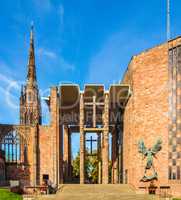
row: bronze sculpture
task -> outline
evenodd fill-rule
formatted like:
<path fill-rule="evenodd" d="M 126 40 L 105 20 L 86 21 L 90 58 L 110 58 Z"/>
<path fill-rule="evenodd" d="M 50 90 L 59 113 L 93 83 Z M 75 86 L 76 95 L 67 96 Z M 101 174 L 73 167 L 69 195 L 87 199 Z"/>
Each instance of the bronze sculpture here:
<path fill-rule="evenodd" d="M 151 148 L 147 149 L 145 145 L 143 140 L 140 140 L 138 144 L 139 152 L 140 153 L 142 153 L 144 157 L 142 157 L 144 158 L 142 159 L 147 158 L 144 174 L 144 175 L 141 180 L 141 181 L 145 182 L 154 180 L 158 178 L 158 175 L 154 167 L 153 162 L 153 156 L 154 158 L 156 154 L 161 150 L 162 146 L 161 147 L 162 141 L 161 139 L 158 139 L 154 146 Z M 153 175 L 149 176 L 147 174 L 147 170 L 149 170 L 152 169 L 153 171 Z"/>

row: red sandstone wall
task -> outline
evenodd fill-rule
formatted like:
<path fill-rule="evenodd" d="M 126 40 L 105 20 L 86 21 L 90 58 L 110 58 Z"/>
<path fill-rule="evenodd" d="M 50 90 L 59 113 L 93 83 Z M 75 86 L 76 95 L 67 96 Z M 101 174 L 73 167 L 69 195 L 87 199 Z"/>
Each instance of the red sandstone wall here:
<path fill-rule="evenodd" d="M 37 137 L 37 127 L 31 127 L 29 135 L 28 147 L 28 151 L 27 155 L 29 170 L 28 168 L 29 178 L 29 185 L 33 186 L 36 185 L 36 165 L 37 161 L 36 156 Z"/>
<path fill-rule="evenodd" d="M 20 181 L 22 184 L 27 186 L 32 185 L 32 186 L 35 185 L 36 173 L 35 167 L 36 165 L 36 156 L 35 158 L 36 153 L 35 148 L 37 144 L 36 145 L 37 131 L 37 127 L 32 127 L 28 130 L 30 130 L 28 133 L 28 138 L 24 138 L 26 139 L 27 149 L 27 159 L 25 163 L 24 164 L 24 159 L 23 161 L 20 165 L 20 163 L 7 163 L 6 166 L 6 176 L 7 180 L 20 180 Z"/>
<path fill-rule="evenodd" d="M 136 188 L 142 185 L 139 181 L 142 177 L 144 172 L 145 160 L 143 161 L 141 156 L 138 152 L 138 140 L 143 139 L 147 147 L 152 147 L 160 135 L 163 141 L 162 147 L 163 146 L 162 150 L 157 154 L 157 159 L 154 159 L 155 168 L 158 172 L 159 179 L 157 183 L 167 184 L 168 176 L 168 79 L 167 44 L 163 45 L 159 46 L 142 53 L 140 55 L 133 57 L 133 58 L 125 75 L 123 83 L 130 83 L 132 88 L 132 94 L 129 100 L 125 110 L 124 121 L 124 154 L 124 172 L 127 168 L 128 172 L 127 179 L 129 184 L 133 184 Z"/>
<path fill-rule="evenodd" d="M 41 184 L 42 182 L 43 174 L 45 174 L 49 175 L 49 180 L 50 180 L 55 184 L 59 184 L 60 178 L 60 167 L 62 167 L 62 164 L 60 164 L 60 153 L 61 149 L 59 145 L 60 139 L 59 118 L 59 104 L 58 91 L 56 87 L 52 87 L 54 88 L 51 88 L 50 107 L 51 113 L 51 121 L 50 126 L 39 126 L 39 154 L 38 161 L 37 165 L 39 169 L 39 179 Z"/>
<path fill-rule="evenodd" d="M 15 162 L 13 165 L 13 163 L 11 164 L 7 164 L 6 167 L 6 176 L 7 180 L 20 180 L 20 182 L 24 185 L 30 185 L 30 172 L 28 167 L 23 167 L 19 165 L 18 166 Z"/>
<path fill-rule="evenodd" d="M 40 155 L 39 157 L 40 175 L 40 183 L 42 183 L 42 180 L 43 174 L 48 174 L 50 180 L 53 180 L 53 163 L 54 165 L 53 158 L 53 135 L 50 127 L 46 126 L 39 126 L 39 151 Z"/>
<path fill-rule="evenodd" d="M 0 157 L 0 182 L 5 180 L 5 164 L 4 159 Z M 0 156 L 1 156 L 1 155 L 0 154 Z"/>

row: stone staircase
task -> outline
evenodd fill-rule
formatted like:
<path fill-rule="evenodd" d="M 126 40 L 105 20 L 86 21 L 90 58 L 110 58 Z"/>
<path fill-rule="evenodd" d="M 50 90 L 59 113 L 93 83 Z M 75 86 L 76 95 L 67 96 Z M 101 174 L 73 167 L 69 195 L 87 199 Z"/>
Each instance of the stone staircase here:
<path fill-rule="evenodd" d="M 39 199 L 44 200 L 42 199 L 53 200 L 155 200 L 156 198 L 157 197 L 146 195 L 136 194 L 134 190 L 130 187 L 127 185 L 110 185 L 112 184 L 106 185 L 98 185 L 94 184 L 90 185 L 70 184 L 66 184 L 61 186 L 59 192 L 58 191 L 56 195 L 50 195 L 39 198 Z"/>

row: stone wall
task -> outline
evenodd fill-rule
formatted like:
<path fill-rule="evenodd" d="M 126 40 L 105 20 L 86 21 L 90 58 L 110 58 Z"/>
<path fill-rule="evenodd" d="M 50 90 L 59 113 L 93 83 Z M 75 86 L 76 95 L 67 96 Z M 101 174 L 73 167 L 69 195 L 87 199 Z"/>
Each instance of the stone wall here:
<path fill-rule="evenodd" d="M 25 166 L 19 165 L 16 163 L 12 163 L 10 164 L 6 164 L 6 179 L 9 180 L 20 180 L 21 184 L 26 185 L 30 185 L 30 175 L 29 166 L 23 167 Z"/>
<path fill-rule="evenodd" d="M 39 126 L 39 131 L 38 138 L 39 136 L 38 145 L 38 162 L 37 167 L 39 171 L 39 176 L 38 178 L 41 184 L 43 180 L 43 175 L 47 175 L 49 176 L 49 180 L 56 184 L 59 184 L 62 180 L 63 177 L 62 172 L 63 167 L 62 158 L 63 149 L 62 140 L 62 132 L 60 131 L 59 116 L 60 111 L 59 104 L 59 100 L 58 91 L 56 87 L 52 87 L 51 90 L 50 103 L 51 121 L 49 126 Z"/>
<path fill-rule="evenodd" d="M 123 140 L 124 147 L 123 151 L 124 181 L 133 185 L 137 188 L 144 185 L 140 180 L 143 176 L 144 172 L 145 160 L 142 159 L 142 155 L 138 153 L 138 140 L 143 139 L 147 148 L 152 147 L 160 136 L 163 141 L 163 147 L 154 160 L 155 167 L 158 172 L 158 178 L 157 185 L 162 184 L 160 185 L 168 184 L 168 93 L 169 95 L 168 86 L 168 44 L 163 44 L 133 57 L 125 74 L 123 82 L 131 85 L 132 94 L 125 109 L 124 118 L 124 136 Z"/>
<path fill-rule="evenodd" d="M 0 141 L 4 137 L 11 131 L 16 131 L 17 134 L 19 134 L 20 138 L 21 145 L 20 150 L 20 160 L 14 161 L 13 162 L 9 161 L 5 162 L 6 178 L 7 182 L 9 180 L 18 180 L 25 185 L 34 185 L 36 184 L 37 176 L 37 168 L 36 170 L 37 162 L 37 153 L 36 149 L 37 145 L 37 137 L 38 131 L 36 126 L 28 126 L 10 125 L 5 125 L 1 124 L 0 127 Z M 26 157 L 25 154 L 25 145 L 26 147 Z"/>
<path fill-rule="evenodd" d="M 4 152 L 0 150 L 0 183 L 4 181 L 5 181 L 5 161 Z"/>
<path fill-rule="evenodd" d="M 53 180 L 53 162 L 54 164 L 53 157 L 53 136 L 51 130 L 51 128 L 47 126 L 39 126 L 39 158 L 40 174 L 39 179 L 40 177 L 40 183 L 42 183 L 43 179 L 43 175 L 49 175 L 49 179 L 52 180 Z"/>
<path fill-rule="evenodd" d="M 10 129 L 15 129 L 20 134 L 23 139 L 21 155 L 21 160 L 16 163 L 10 162 L 6 164 L 6 180 L 20 180 L 23 185 L 29 186 L 29 185 L 33 186 L 37 185 L 42 184 L 43 180 L 43 175 L 48 175 L 50 180 L 55 184 L 59 184 L 63 179 L 63 173 L 62 175 L 63 167 L 63 163 L 62 156 L 63 152 L 62 137 L 60 130 L 59 117 L 60 110 L 59 109 L 59 100 L 58 91 L 56 87 L 52 87 L 51 92 L 50 106 L 51 120 L 50 125 L 46 126 L 37 125 L 35 126 L 21 126 L 1 125 L 1 131 L 2 137 L 6 135 Z M 24 153 L 24 147 L 25 143 L 27 147 L 27 153 L 25 157 Z"/>

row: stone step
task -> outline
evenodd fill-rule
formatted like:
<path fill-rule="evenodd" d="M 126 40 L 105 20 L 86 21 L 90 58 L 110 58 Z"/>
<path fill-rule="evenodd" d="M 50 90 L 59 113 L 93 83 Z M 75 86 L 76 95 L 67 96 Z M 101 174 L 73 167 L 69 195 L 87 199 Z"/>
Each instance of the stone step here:
<path fill-rule="evenodd" d="M 87 192 L 92 193 L 124 193 L 135 193 L 133 189 L 130 186 L 126 185 L 116 185 L 111 184 L 107 185 L 99 184 L 90 185 L 86 184 L 82 185 L 76 184 L 78 185 L 66 184 L 68 185 L 63 185 L 61 186 L 61 190 L 63 193 L 67 193 L 72 192 L 75 194 L 84 192 L 87 193 Z"/>
<path fill-rule="evenodd" d="M 44 199 L 51 200 L 153 200 L 157 199 L 153 196 L 145 195 L 140 195 L 136 194 L 134 190 L 128 185 L 112 185 L 110 184 L 106 185 L 98 184 L 90 185 L 86 184 L 82 185 L 76 184 L 63 184 L 65 185 L 60 185 L 60 189 L 57 193 L 56 195 L 48 196 L 39 198 L 42 200 Z"/>
<path fill-rule="evenodd" d="M 132 195 L 126 194 L 122 195 L 110 194 L 93 194 L 89 193 L 89 194 L 76 195 L 72 193 L 72 194 L 67 195 L 69 194 L 56 195 L 54 196 L 55 195 L 50 196 L 52 195 L 41 197 L 40 196 L 39 200 L 158 200 L 158 198 L 152 196 L 144 195 Z"/>

